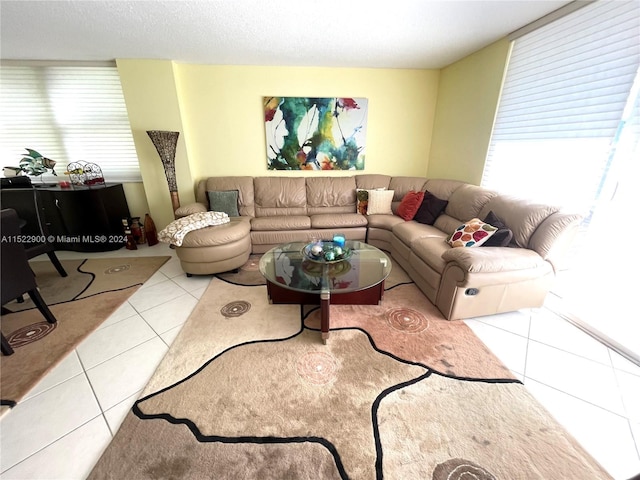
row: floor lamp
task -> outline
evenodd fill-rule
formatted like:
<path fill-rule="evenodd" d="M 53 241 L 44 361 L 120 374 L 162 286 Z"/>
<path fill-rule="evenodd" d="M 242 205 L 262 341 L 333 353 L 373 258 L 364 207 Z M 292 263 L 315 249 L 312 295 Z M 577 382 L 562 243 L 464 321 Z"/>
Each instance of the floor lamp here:
<path fill-rule="evenodd" d="M 179 132 L 163 131 L 146 131 L 151 139 L 159 155 L 163 165 L 168 184 L 174 215 L 176 210 L 180 207 L 175 171 L 175 158 L 176 148 Z"/>

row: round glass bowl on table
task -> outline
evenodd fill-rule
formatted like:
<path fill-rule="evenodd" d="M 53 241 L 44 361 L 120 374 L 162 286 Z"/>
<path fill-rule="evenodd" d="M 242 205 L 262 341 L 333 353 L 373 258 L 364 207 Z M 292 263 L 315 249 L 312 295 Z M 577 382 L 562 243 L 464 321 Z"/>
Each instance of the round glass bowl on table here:
<path fill-rule="evenodd" d="M 342 242 L 342 246 L 339 242 L 321 240 L 319 241 L 315 241 L 305 245 L 302 250 L 303 255 L 310 261 L 321 263 L 337 263 L 349 259 L 352 254 L 352 250 Z"/>

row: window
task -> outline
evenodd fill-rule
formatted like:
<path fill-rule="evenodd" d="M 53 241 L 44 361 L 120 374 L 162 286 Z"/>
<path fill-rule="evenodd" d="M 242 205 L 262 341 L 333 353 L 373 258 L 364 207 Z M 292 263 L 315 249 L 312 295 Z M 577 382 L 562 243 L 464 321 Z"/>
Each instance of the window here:
<path fill-rule="evenodd" d="M 636 1 L 619 2 L 595 2 L 515 40 L 502 92 L 482 181 L 485 187 L 581 209 L 587 214 L 598 197 L 612 159 L 621 127 L 625 126 L 623 115 L 625 108 L 635 100 L 631 95 L 633 83 L 638 71 L 640 51 L 638 39 L 640 34 L 639 10 Z"/>
<path fill-rule="evenodd" d="M 0 70 L 0 156 L 3 160 L 3 166 L 17 166 L 28 147 L 57 162 L 55 170 L 59 176 L 65 172 L 68 163 L 82 160 L 100 165 L 106 182 L 141 182 L 141 176 L 118 73 L 116 66 L 77 66 L 21 65 L 3 64 Z M 45 174 L 46 180 L 56 180 L 54 176 Z"/>
<path fill-rule="evenodd" d="M 566 317 L 629 358 L 640 359 L 640 325 L 629 321 L 628 314 L 636 310 L 634 284 L 615 272 L 634 260 L 626 255 L 625 243 L 614 240 L 619 230 L 635 217 L 636 194 L 640 160 L 640 9 L 635 1 L 597 1 L 515 39 L 506 74 L 482 181 L 482 185 L 502 192 L 560 205 L 586 216 L 566 270 L 560 274 L 554 292 L 562 301 L 555 303 Z"/>

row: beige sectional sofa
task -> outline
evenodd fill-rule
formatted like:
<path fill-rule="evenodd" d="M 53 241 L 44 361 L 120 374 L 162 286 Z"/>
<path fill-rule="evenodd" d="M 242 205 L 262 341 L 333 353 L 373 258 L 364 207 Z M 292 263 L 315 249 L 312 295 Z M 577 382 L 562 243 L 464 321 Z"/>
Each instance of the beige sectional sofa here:
<path fill-rule="evenodd" d="M 581 215 L 561 212 L 558 207 L 532 203 L 459 181 L 371 174 L 331 177 L 322 176 L 292 177 L 276 176 L 254 177 L 242 176 L 210 177 L 199 182 L 196 189 L 196 203 L 182 207 L 175 212 L 178 217 L 209 210 L 208 192 L 237 192 L 238 215 L 227 224 L 189 232 L 176 250 L 184 270 L 189 274 L 206 274 L 222 272 L 242 266 L 251 253 L 263 253 L 280 243 L 330 237 L 335 233 L 344 233 L 348 240 L 361 240 L 389 252 L 447 319 L 460 319 L 541 306 L 551 286 L 560 262 L 581 221 Z M 452 248 L 446 241 L 459 226 L 473 218 L 485 219 L 491 211 L 514 233 L 510 246 L 459 248 Z M 409 191 L 427 191 L 449 203 L 432 225 L 405 220 L 396 214 L 401 201 Z M 356 213 L 356 189 L 374 190 L 379 189 L 393 190 L 392 213 L 368 215 Z"/>

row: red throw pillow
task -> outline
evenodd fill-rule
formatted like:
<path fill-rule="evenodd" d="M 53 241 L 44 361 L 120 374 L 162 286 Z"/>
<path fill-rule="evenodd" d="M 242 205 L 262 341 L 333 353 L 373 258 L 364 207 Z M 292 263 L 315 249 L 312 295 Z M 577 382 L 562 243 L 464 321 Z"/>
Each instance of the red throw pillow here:
<path fill-rule="evenodd" d="M 418 209 L 421 205 L 424 197 L 424 192 L 416 192 L 411 190 L 404 196 L 401 202 L 398 207 L 397 212 L 398 216 L 399 216 L 405 220 L 412 220 L 416 213 Z"/>

